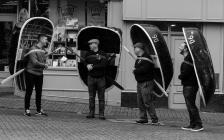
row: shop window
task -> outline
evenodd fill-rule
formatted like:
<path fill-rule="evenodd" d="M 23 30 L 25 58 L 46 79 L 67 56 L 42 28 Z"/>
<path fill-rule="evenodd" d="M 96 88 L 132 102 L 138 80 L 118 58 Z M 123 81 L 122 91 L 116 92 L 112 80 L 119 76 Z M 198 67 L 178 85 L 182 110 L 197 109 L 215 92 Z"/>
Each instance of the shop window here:
<path fill-rule="evenodd" d="M 7 67 L 6 67 L 8 64 L 8 52 L 9 52 L 8 50 L 10 46 L 11 34 L 13 23 L 11 22 L 0 22 L 0 28 L 1 32 L 0 37 L 1 38 L 0 43 L 0 71 L 3 71 L 7 69 Z"/>
<path fill-rule="evenodd" d="M 4 4 L 3 2 L 0 6 L 0 13 L 14 13 L 12 14 L 17 13 L 17 5 L 15 4 L 13 5 L 9 5 L 6 1 Z"/>
<path fill-rule="evenodd" d="M 31 5 L 30 9 L 31 7 L 30 12 L 31 12 L 30 15 L 32 17 L 38 16 L 43 17 L 47 17 L 48 19 L 49 15 L 49 0 L 31 0 L 30 3 L 31 1 L 30 5 Z"/>
<path fill-rule="evenodd" d="M 107 1 L 91 0 L 67 0 L 63 1 L 59 1 L 57 9 L 58 15 L 58 17 L 55 17 L 57 22 L 54 33 L 53 40 L 52 50 L 54 50 L 60 47 L 61 49 L 57 52 L 51 55 L 47 61 L 49 66 L 56 67 L 76 67 L 76 57 L 74 53 L 72 53 L 76 48 L 77 34 L 80 29 L 85 26 L 95 25 L 96 26 L 106 26 L 107 15 L 106 10 L 107 12 Z M 50 15 L 54 16 L 49 18 L 52 18 L 52 20 L 55 15 L 51 13 L 50 14 Z M 67 60 L 63 62 L 63 60 L 66 56 Z"/>
<path fill-rule="evenodd" d="M 78 27 L 72 27 L 66 26 L 68 27 L 56 27 L 55 30 L 55 35 L 53 38 L 54 41 L 53 42 L 52 50 L 57 50 L 55 49 L 62 48 L 51 55 L 50 55 L 48 60 L 47 61 L 48 65 L 52 67 L 76 67 L 76 57 L 74 53 L 76 47 L 77 35 L 78 31 Z"/>
<path fill-rule="evenodd" d="M 106 14 L 107 8 L 104 3 L 101 3 L 97 1 L 87 1 L 87 5 L 85 6 L 87 6 L 86 10 L 87 9 L 86 17 L 87 16 L 86 18 L 87 22 L 86 20 L 87 25 L 105 26 L 106 26 Z"/>
<path fill-rule="evenodd" d="M 61 26 L 78 26 L 78 16 L 79 12 L 78 9 L 78 5 L 74 4 L 70 4 L 68 5 L 62 6 L 58 8 L 59 18 L 58 22 L 59 21 L 58 25 Z"/>
<path fill-rule="evenodd" d="M 219 73 L 215 73 L 215 77 L 216 89 L 219 90 Z"/>

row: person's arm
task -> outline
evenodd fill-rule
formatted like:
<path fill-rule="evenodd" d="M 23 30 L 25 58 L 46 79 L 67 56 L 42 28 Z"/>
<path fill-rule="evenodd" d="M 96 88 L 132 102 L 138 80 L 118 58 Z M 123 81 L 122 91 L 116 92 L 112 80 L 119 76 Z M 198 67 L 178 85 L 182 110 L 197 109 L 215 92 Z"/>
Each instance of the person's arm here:
<path fill-rule="evenodd" d="M 84 66 L 86 67 L 88 71 L 91 71 L 93 68 L 93 64 L 90 64 L 88 60 L 91 58 L 89 58 L 91 54 L 90 52 L 87 52 L 83 61 Z"/>
<path fill-rule="evenodd" d="M 134 71 L 134 74 L 142 74 L 147 73 L 150 69 L 154 69 L 154 65 L 151 63 L 147 61 L 144 61 L 144 65 L 141 66 L 141 67 L 134 69 L 133 73 Z"/>

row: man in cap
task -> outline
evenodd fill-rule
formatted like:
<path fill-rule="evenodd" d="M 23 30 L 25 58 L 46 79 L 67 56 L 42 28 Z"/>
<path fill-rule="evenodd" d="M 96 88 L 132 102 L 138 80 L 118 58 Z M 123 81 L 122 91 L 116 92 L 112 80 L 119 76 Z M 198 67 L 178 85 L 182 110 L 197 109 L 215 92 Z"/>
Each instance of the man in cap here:
<path fill-rule="evenodd" d="M 104 52 L 99 50 L 99 39 L 95 38 L 88 40 L 88 42 L 90 50 L 86 55 L 86 56 L 85 60 L 87 64 L 88 74 L 88 81 L 89 101 L 89 114 L 85 117 L 90 118 L 95 118 L 95 100 L 96 92 L 98 93 L 99 107 L 99 119 L 104 120 L 105 120 L 104 112 L 105 106 L 105 90 L 106 86 L 105 75 L 105 70 L 107 62 L 106 56 Z"/>
<path fill-rule="evenodd" d="M 196 97 L 198 89 L 198 85 L 195 72 L 194 71 L 193 62 L 190 54 L 188 50 L 186 42 L 183 42 L 179 48 L 180 50 L 180 54 L 184 56 L 184 60 L 181 65 L 179 79 L 180 79 L 183 86 L 183 93 L 185 100 L 188 112 L 189 112 L 190 123 L 191 124 L 185 127 L 182 127 L 183 130 L 197 131 L 201 131 L 204 129 L 202 125 L 202 123 L 197 106 L 195 104 Z"/>
<path fill-rule="evenodd" d="M 136 80 L 137 82 L 137 95 L 138 105 L 139 109 L 140 119 L 135 122 L 143 124 L 144 123 L 148 123 L 148 119 L 147 114 L 148 113 L 151 119 L 151 123 L 154 124 L 158 124 L 158 117 L 157 117 L 155 108 L 154 103 L 154 99 L 155 95 L 153 94 L 154 80 L 153 82 L 154 76 L 154 62 L 153 64 L 152 59 L 146 52 L 146 44 L 144 44 L 140 42 L 134 44 L 134 51 L 137 57 L 137 60 L 136 60 L 133 72 Z"/>

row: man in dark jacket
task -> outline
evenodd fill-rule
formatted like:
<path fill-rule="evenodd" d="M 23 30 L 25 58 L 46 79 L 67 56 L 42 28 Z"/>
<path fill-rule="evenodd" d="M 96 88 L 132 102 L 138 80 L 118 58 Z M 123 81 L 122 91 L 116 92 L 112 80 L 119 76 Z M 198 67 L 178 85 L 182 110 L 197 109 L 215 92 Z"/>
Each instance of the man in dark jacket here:
<path fill-rule="evenodd" d="M 99 43 L 100 43 L 98 39 L 92 39 L 88 41 L 90 49 L 90 50 L 87 54 L 85 60 L 87 64 L 88 74 L 88 81 L 89 99 L 89 112 L 88 116 L 85 117 L 90 118 L 94 118 L 95 116 L 95 100 L 96 92 L 98 93 L 99 107 L 99 119 L 105 120 L 104 112 L 105 106 L 105 90 L 106 86 L 105 75 L 105 70 L 107 61 L 105 53 L 99 50 Z"/>
<path fill-rule="evenodd" d="M 137 57 L 137 59 L 135 63 L 135 68 L 133 72 L 136 80 L 137 82 L 137 95 L 138 105 L 140 113 L 140 120 L 136 121 L 138 123 L 148 123 L 147 111 L 152 121 L 150 122 L 153 124 L 157 124 L 158 122 L 158 117 L 157 117 L 155 108 L 154 103 L 154 96 L 153 92 L 154 84 L 153 78 L 154 80 L 154 64 L 152 61 L 151 57 L 147 55 L 145 50 L 146 45 L 138 42 L 139 43 L 134 44 L 134 51 Z"/>
<path fill-rule="evenodd" d="M 186 42 L 184 42 L 179 49 L 180 49 L 180 55 L 181 53 L 184 57 L 184 61 L 181 65 L 181 70 L 180 74 L 178 78 L 181 80 L 183 87 L 183 93 L 185 100 L 188 112 L 189 112 L 190 123 L 191 124 L 185 127 L 182 127 L 183 130 L 199 131 L 203 130 L 202 122 L 200 117 L 198 109 L 195 103 L 197 93 L 198 89 L 198 85 L 192 59 L 187 47 Z"/>
<path fill-rule="evenodd" d="M 30 116 L 31 116 L 30 109 L 30 100 L 34 86 L 35 86 L 36 96 L 36 103 L 37 111 L 36 115 L 42 115 L 47 116 L 47 115 L 41 108 L 41 98 L 42 94 L 43 76 L 43 70 L 47 68 L 48 67 L 46 63 L 46 52 L 44 47 L 47 45 L 48 39 L 47 41 L 47 36 L 43 34 L 42 34 L 38 36 L 38 43 L 35 45 L 31 47 L 28 57 L 27 55 L 28 59 L 27 65 L 25 69 L 25 77 L 26 85 L 25 104 L 25 114 L 23 115 Z"/>

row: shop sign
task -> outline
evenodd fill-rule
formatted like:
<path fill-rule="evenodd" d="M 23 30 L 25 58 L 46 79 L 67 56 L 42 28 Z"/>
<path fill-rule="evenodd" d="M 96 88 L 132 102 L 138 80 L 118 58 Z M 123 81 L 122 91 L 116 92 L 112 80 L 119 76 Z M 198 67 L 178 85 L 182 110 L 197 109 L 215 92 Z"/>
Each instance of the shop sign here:
<path fill-rule="evenodd" d="M 17 13 L 17 6 L 15 5 L 0 5 L 0 13 Z"/>
<path fill-rule="evenodd" d="M 67 5 L 63 7 L 59 7 L 58 10 L 59 14 L 59 18 L 60 24 L 68 26 L 78 26 L 78 17 L 77 19 L 78 11 L 78 7 L 75 5 Z"/>
<path fill-rule="evenodd" d="M 105 26 L 105 9 L 104 4 L 102 4 L 95 2 L 89 2 L 87 5 L 87 25 L 103 26 Z"/>

